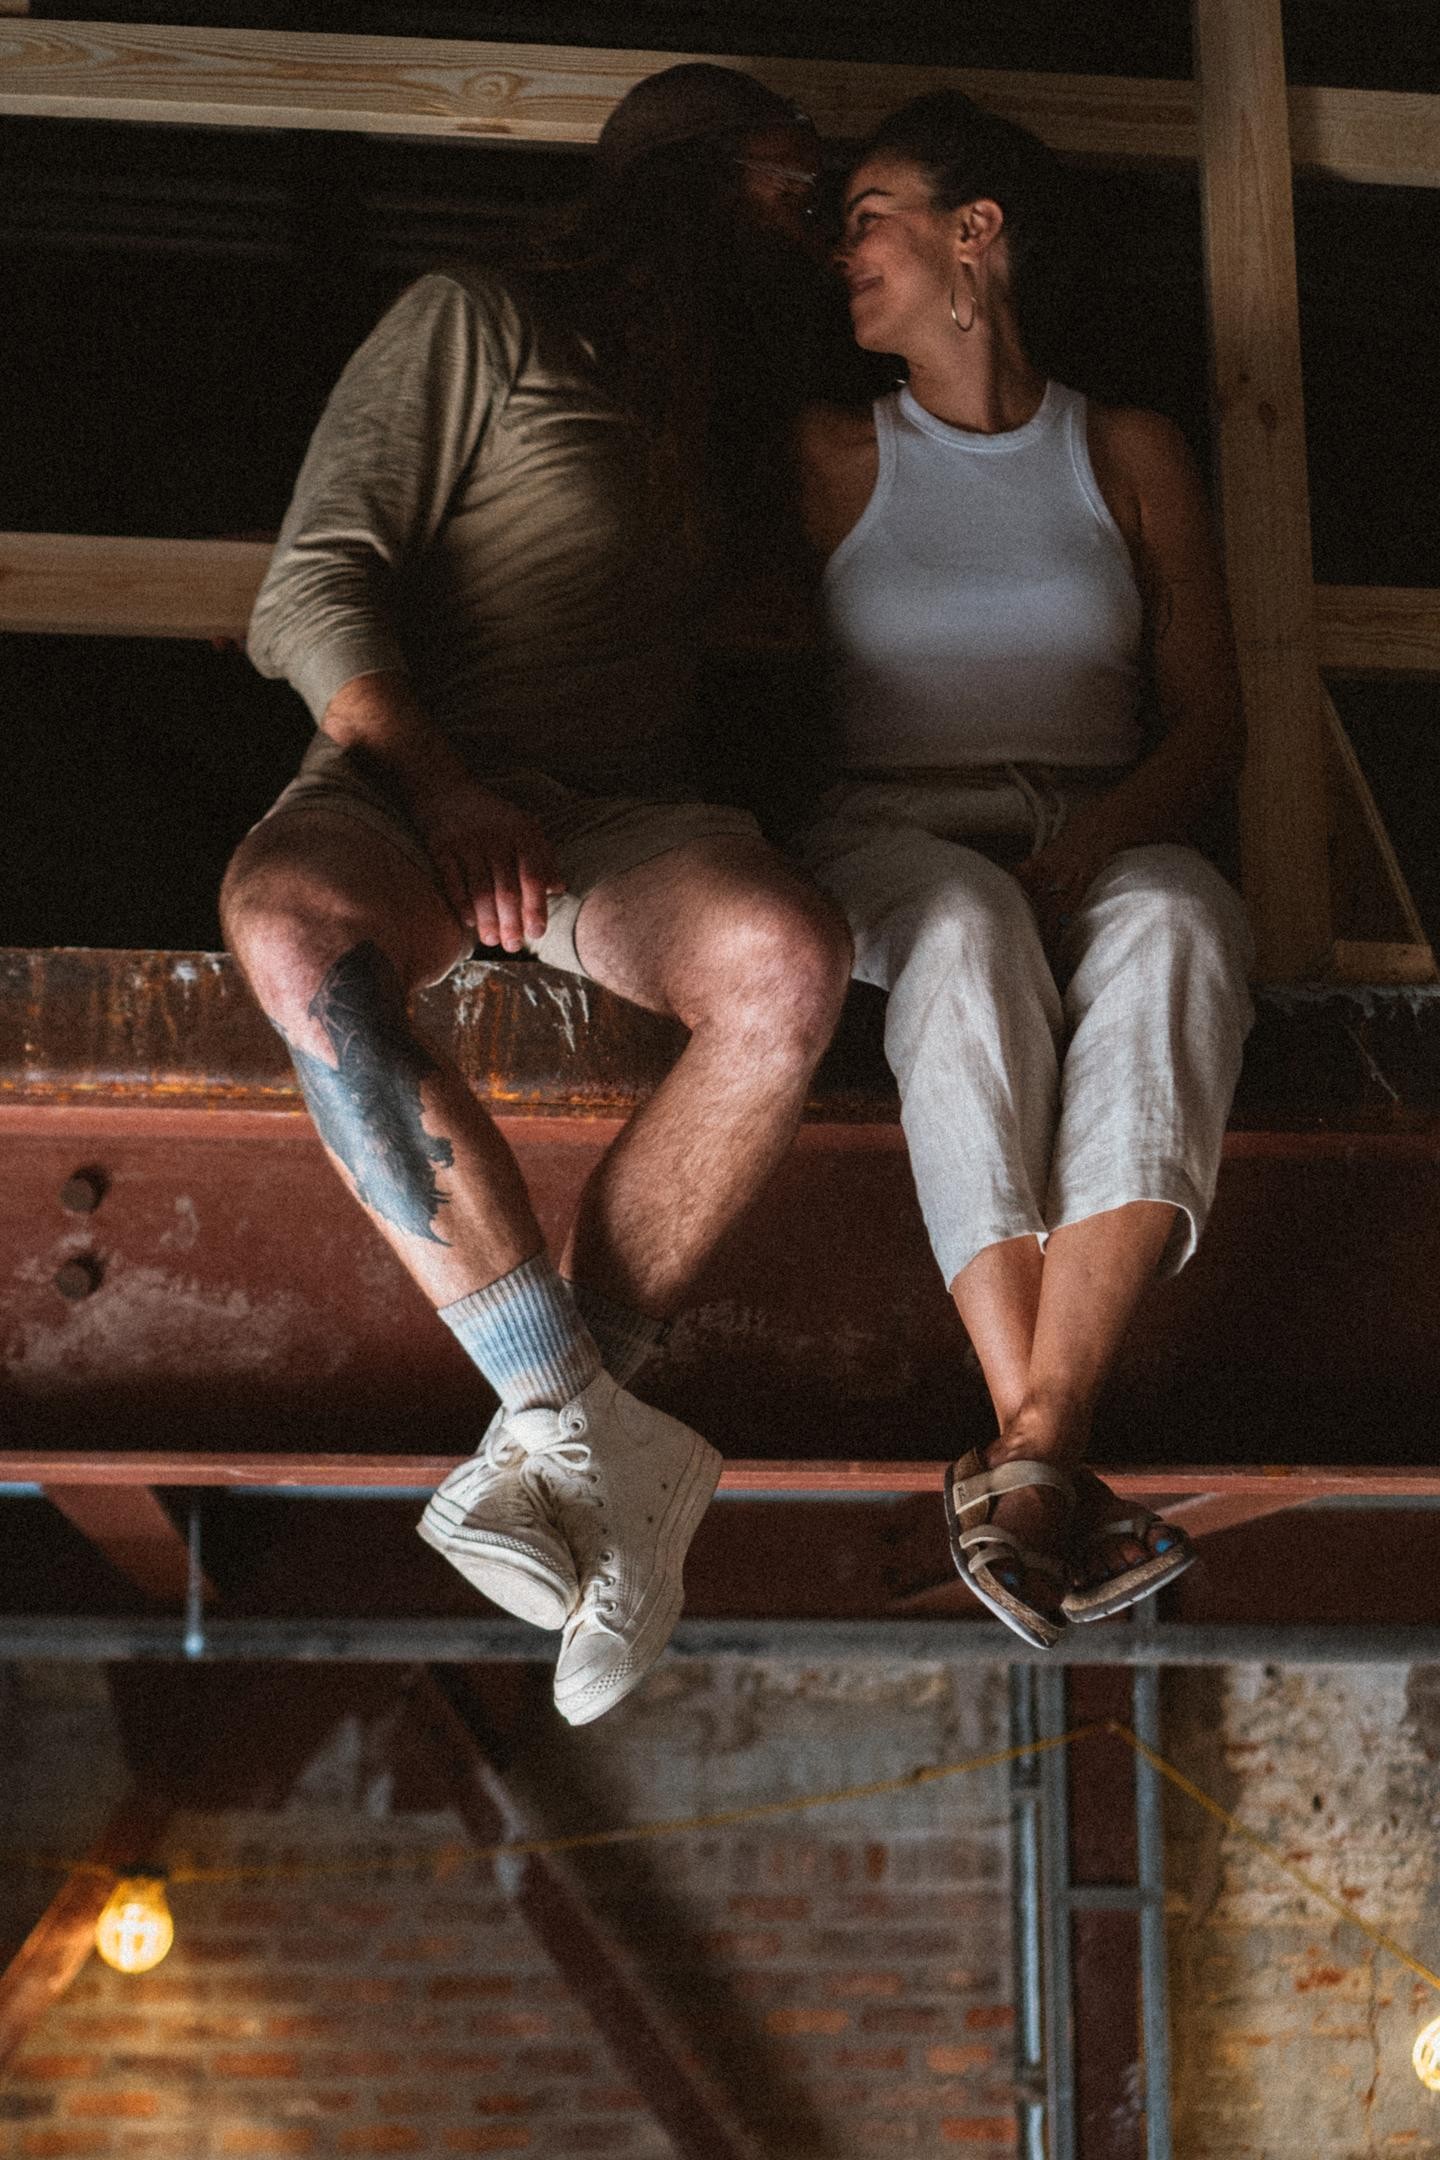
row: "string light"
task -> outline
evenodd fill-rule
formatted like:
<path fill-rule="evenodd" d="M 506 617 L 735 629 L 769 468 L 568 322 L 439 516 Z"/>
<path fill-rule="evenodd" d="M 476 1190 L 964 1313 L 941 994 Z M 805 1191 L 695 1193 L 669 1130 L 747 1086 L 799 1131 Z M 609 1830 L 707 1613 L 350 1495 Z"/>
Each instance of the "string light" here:
<path fill-rule="evenodd" d="M 1417 2077 L 1429 2090 L 1440 2091 L 1440 2017 L 1435 2017 L 1421 2030 L 1414 2043 L 1412 2061 Z"/>
<path fill-rule="evenodd" d="M 152 1970 L 166 1955 L 174 1942 L 174 1922 L 165 1896 L 165 1878 L 153 1872 L 125 1877 L 117 1883 L 96 1924 L 95 1943 L 99 1955 L 115 1969 L 131 1975 Z"/>

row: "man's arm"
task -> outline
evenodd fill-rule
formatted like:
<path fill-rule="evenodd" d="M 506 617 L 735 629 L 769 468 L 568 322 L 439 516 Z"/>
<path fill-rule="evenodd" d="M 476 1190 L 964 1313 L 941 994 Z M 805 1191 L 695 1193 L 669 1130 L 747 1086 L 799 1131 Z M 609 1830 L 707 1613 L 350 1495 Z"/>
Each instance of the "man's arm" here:
<path fill-rule="evenodd" d="M 251 622 L 247 649 L 262 674 L 287 678 L 305 700 L 317 724 L 343 748 L 360 750 L 385 773 L 406 803 L 455 913 L 482 940 L 514 949 L 544 933 L 546 892 L 562 890 L 547 841 L 532 819 L 477 785 L 444 736 L 423 711 L 408 676 L 393 609 L 398 575 L 430 545 L 477 450 L 504 382 L 490 323 L 472 294 L 453 279 L 432 275 L 404 293 L 349 362 L 314 432 Z"/>

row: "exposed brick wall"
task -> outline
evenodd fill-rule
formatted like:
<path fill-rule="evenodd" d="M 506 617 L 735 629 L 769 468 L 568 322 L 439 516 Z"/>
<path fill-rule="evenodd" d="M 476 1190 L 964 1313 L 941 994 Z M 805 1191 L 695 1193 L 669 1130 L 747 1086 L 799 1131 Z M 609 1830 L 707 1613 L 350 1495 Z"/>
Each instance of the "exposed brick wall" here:
<path fill-rule="evenodd" d="M 1440 2011 L 1440 1997 L 1295 1887 L 1252 1848 L 1182 1800 L 1168 1817 L 1177 2154 L 1184 2160 L 1433 2160 L 1440 2156 L 1440 2097 L 1422 2089 L 1409 2066 L 1415 2033 Z M 1433 1966 L 1440 1962 L 1440 1860 L 1435 1843 L 1440 1676 L 1419 1669 L 1246 1668 L 1224 1673 L 1172 1673 L 1165 1684 L 1168 1749 L 1253 1830 Z"/>
<path fill-rule="evenodd" d="M 176 1886 L 177 1947 L 152 1976 L 126 1980 L 93 1960 L 33 2035 L 0 2092 L 0 2156 L 226 2160 L 226 2156 L 515 2153 L 663 2160 L 671 2149 L 489 1872 L 452 1862 L 464 1834 L 450 1813 L 401 1811 L 374 1769 L 377 1749 L 341 1724 L 282 1812 L 189 1816 L 176 1823 L 167 1854 L 199 1863 L 307 1862 L 302 1882 Z M 587 1855 L 574 1868 L 588 1895 L 773 2160 L 870 2160 L 884 2150 L 996 2160 L 1013 2152 L 1006 1801 L 1003 1775 L 989 1774 L 801 1818 Z M 533 1808 L 553 1829 L 670 1815 L 888 1775 L 913 1765 L 1003 1744 L 1003 1692 L 995 1676 L 915 1667 L 801 1673 L 766 1667 L 667 1667 L 633 1704 L 581 1735 L 545 1722 L 517 1768 Z M 404 1865 L 417 1858 L 441 1866 L 441 1879 L 416 1879 Z M 345 1876 L 355 1862 L 387 1864 L 389 1872 Z"/>

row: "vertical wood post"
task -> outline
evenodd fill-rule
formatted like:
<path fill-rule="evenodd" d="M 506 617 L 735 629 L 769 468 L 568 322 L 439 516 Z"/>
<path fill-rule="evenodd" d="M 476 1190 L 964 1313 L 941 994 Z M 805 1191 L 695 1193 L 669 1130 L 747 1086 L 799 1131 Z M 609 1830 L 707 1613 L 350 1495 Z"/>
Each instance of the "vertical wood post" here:
<path fill-rule="evenodd" d="M 1199 95 L 1200 167 L 1221 506 L 1230 599 L 1236 629 L 1249 747 L 1240 801 L 1245 890 L 1256 935 L 1260 979 L 1285 980 L 1328 972 L 1332 948 L 1326 786 L 1314 611 L 1291 169 L 1280 0 L 1193 0 L 1195 62 Z"/>

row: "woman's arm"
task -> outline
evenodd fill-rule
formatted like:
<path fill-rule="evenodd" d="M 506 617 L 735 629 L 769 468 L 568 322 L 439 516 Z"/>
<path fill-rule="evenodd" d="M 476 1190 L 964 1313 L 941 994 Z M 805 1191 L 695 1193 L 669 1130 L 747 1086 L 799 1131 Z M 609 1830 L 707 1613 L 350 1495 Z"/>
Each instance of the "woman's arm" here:
<path fill-rule="evenodd" d="M 1199 818 L 1238 777 L 1244 753 L 1244 723 L 1222 568 L 1199 471 L 1178 428 L 1158 415 L 1133 409 L 1091 408 L 1090 450 L 1097 481 L 1129 547 L 1144 606 L 1146 662 L 1161 735 L 1157 745 L 1119 785 L 1075 813 L 1057 840 L 1022 864 L 1016 873 L 1031 893 L 1047 932 L 1073 908 L 1106 859 L 1125 848 L 1186 837 Z"/>

